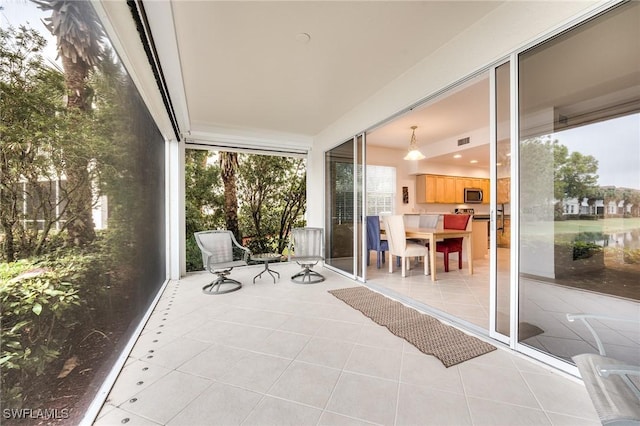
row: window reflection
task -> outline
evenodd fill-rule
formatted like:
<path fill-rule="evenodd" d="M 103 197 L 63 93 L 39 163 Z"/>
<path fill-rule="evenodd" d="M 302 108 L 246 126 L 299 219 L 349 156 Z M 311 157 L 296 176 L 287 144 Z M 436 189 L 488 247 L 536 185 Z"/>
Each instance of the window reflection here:
<path fill-rule="evenodd" d="M 520 117 L 519 166 L 520 272 L 519 287 L 520 323 L 532 324 L 543 331 L 534 336 L 521 336 L 520 341 L 556 357 L 570 361 L 571 357 L 580 353 L 597 352 L 596 344 L 584 326 L 566 321 L 566 313 L 581 312 L 638 320 L 638 302 L 640 298 L 640 220 L 640 75 L 639 39 L 640 4 L 632 3 L 617 8 L 521 55 L 519 65 Z M 640 350 L 633 324 L 599 320 L 594 327 L 604 331 L 608 355 L 638 365 L 640 361 Z"/>

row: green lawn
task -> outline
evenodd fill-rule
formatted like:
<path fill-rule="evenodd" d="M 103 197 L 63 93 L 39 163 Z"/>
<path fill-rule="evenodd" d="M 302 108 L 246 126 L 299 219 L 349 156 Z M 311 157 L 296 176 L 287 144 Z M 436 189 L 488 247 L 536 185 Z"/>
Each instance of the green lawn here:
<path fill-rule="evenodd" d="M 627 232 L 637 229 L 640 229 L 640 218 L 609 218 L 595 221 L 581 220 L 574 220 L 554 222 L 555 224 L 556 233 L 567 233 L 590 232 L 601 232 L 605 234 L 609 234 Z"/>
<path fill-rule="evenodd" d="M 640 218 L 609 218 L 596 221 L 584 220 L 551 221 L 545 222 L 529 222 L 523 223 L 522 228 L 524 234 L 528 236 L 556 234 L 557 235 L 568 235 L 588 232 L 589 233 L 595 233 L 612 234 L 628 232 L 635 230 L 640 230 Z"/>

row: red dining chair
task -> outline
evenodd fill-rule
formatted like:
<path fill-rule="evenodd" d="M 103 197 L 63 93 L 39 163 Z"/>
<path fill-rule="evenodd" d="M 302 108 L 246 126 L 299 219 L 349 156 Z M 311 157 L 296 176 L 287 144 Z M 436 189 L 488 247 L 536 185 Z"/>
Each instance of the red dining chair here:
<path fill-rule="evenodd" d="M 442 241 L 436 243 L 436 251 L 444 254 L 444 260 L 445 272 L 449 272 L 449 254 L 458 252 L 458 261 L 459 269 L 462 269 L 462 256 L 463 240 L 462 236 L 457 238 L 447 238 Z M 465 214 L 445 214 L 443 217 L 443 229 L 466 230 L 470 216 Z"/>

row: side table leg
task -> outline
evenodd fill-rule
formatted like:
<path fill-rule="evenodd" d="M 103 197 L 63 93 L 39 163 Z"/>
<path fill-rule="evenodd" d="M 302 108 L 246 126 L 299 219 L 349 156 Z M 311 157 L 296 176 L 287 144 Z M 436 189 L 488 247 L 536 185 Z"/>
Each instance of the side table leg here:
<path fill-rule="evenodd" d="M 279 272 L 276 271 L 269 268 L 267 263 L 267 269 L 266 269 L 272 277 L 274 281 L 274 285 L 276 282 L 276 278 L 274 274 L 275 274 L 279 277 L 277 278 L 280 279 L 280 275 Z"/>

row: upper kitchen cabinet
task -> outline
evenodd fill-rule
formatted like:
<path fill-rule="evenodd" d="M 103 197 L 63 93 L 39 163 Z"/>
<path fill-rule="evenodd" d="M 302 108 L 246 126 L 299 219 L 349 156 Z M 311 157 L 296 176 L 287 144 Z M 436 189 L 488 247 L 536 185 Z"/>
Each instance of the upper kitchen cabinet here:
<path fill-rule="evenodd" d="M 489 203 L 489 179 L 437 175 L 418 175 L 416 178 L 416 203 L 464 204 L 464 188 L 478 188 L 482 189 L 484 194 L 483 203 Z"/>
<path fill-rule="evenodd" d="M 461 204 L 464 203 L 464 189 L 467 188 L 473 187 L 473 178 L 456 177 L 455 194 L 455 203 Z"/>
<path fill-rule="evenodd" d="M 436 202 L 450 204 L 456 202 L 456 178 L 451 176 L 436 176 Z"/>
<path fill-rule="evenodd" d="M 455 202 L 460 204 L 464 203 L 464 188 L 480 188 L 483 192 L 483 204 L 488 204 L 490 200 L 490 183 L 489 179 L 480 178 L 460 177 L 455 177 Z"/>
<path fill-rule="evenodd" d="M 489 204 L 490 202 L 490 180 L 488 179 L 474 179 L 478 181 L 478 187 L 482 189 L 483 193 L 483 199 L 482 204 Z"/>
<path fill-rule="evenodd" d="M 436 203 L 436 175 L 418 175 L 416 178 L 416 203 Z"/>
<path fill-rule="evenodd" d="M 497 204 L 505 204 L 510 202 L 510 178 L 499 178 L 497 181 Z"/>

